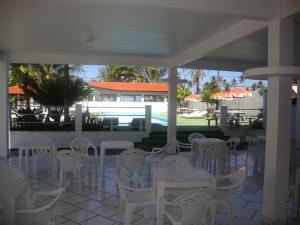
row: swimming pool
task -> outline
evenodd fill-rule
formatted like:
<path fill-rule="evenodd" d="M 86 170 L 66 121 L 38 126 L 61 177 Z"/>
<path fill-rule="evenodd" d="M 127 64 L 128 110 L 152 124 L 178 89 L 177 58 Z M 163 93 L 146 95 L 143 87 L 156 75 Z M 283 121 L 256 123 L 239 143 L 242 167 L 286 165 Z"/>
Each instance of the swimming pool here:
<path fill-rule="evenodd" d="M 118 117 L 119 119 L 119 124 L 122 125 L 126 126 L 127 125 L 131 122 L 133 118 L 145 118 L 145 113 L 143 112 L 102 112 L 101 116 L 102 115 L 104 117 Z M 151 123 L 155 124 L 159 124 L 163 126 L 167 126 L 167 119 L 155 116 L 152 116 L 151 121 Z"/>

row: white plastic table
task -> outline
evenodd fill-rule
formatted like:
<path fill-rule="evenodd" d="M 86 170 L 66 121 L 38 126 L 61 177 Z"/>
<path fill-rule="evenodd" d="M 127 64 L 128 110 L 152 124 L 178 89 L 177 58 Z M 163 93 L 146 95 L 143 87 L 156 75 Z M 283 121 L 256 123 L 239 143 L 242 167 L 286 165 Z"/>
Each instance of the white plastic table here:
<path fill-rule="evenodd" d="M 203 159 L 204 159 L 206 153 L 202 151 L 201 146 L 203 144 L 208 143 L 212 144 L 213 148 L 213 151 L 216 152 L 220 151 L 220 153 L 225 153 L 226 147 L 226 143 L 224 140 L 216 138 L 195 138 L 193 139 L 192 140 L 192 152 L 195 153 L 196 153 L 193 160 L 192 158 L 192 162 L 195 167 L 196 165 L 196 158 L 197 158 L 199 154 L 202 159 L 202 163 L 201 163 L 200 167 L 204 167 L 204 163 Z"/>
<path fill-rule="evenodd" d="M 158 169 L 154 179 L 156 180 L 157 200 L 157 225 L 163 225 L 163 219 L 162 214 L 163 216 L 164 206 L 161 201 L 164 194 L 166 188 L 185 188 L 206 187 L 210 187 L 214 192 L 216 188 L 216 181 L 214 177 L 210 175 L 207 171 L 200 169 L 193 168 L 191 169 L 183 168 L 169 169 L 171 168 Z"/>
<path fill-rule="evenodd" d="M 10 175 L 6 174 L 0 174 L 0 185 L 1 189 L 0 194 L 0 201 L 3 207 L 3 212 L 4 224 L 9 225 L 14 225 L 16 224 L 15 213 L 15 203 L 17 198 L 23 193 L 25 193 L 25 201 L 28 205 L 26 206 L 29 206 L 31 193 L 30 192 L 29 183 L 27 179 L 26 179 L 24 174 L 24 179 L 19 179 L 21 178 L 16 179 L 12 178 L 13 174 Z M 2 171 L 10 168 L 10 166 L 1 164 L 0 168 Z"/>
<path fill-rule="evenodd" d="M 102 180 L 104 176 L 104 161 L 105 153 L 107 149 L 132 149 L 134 146 L 133 142 L 127 141 L 102 141 L 100 147 L 100 161 Z"/>

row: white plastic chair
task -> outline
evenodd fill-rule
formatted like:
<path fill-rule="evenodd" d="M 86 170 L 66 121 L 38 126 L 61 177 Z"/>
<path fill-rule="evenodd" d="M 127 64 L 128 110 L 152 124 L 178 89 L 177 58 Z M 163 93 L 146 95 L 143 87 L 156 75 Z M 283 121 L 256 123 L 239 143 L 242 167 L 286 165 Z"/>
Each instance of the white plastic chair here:
<path fill-rule="evenodd" d="M 191 133 L 188 137 L 189 144 L 190 142 L 192 145 L 192 140 L 195 139 L 202 138 L 206 138 L 206 136 L 204 134 L 195 132 L 196 133 Z"/>
<path fill-rule="evenodd" d="M 78 179 L 78 188 L 80 193 L 81 191 L 81 172 L 83 165 L 79 154 L 73 151 L 67 150 L 62 150 L 57 153 L 57 157 L 59 161 L 60 167 L 59 183 L 59 187 L 62 187 L 67 174 L 68 173 L 72 173 L 74 177 Z"/>
<path fill-rule="evenodd" d="M 191 162 L 187 159 L 179 155 L 171 155 L 166 157 L 161 160 L 158 167 L 159 169 L 162 168 L 193 168 Z"/>
<path fill-rule="evenodd" d="M 81 137 L 77 137 L 71 141 L 70 146 L 72 150 L 78 153 L 83 161 L 84 165 L 85 180 L 84 181 L 85 185 L 88 185 L 88 172 L 90 165 L 91 167 L 91 163 L 95 163 L 95 172 L 97 172 L 97 166 L 96 162 L 97 158 L 97 149 L 96 147 L 89 139 Z M 89 151 L 93 151 L 93 155 L 89 155 Z"/>
<path fill-rule="evenodd" d="M 160 148 L 161 147 L 155 147 L 151 149 L 153 150 L 149 153 L 147 154 L 150 154 L 151 158 L 152 159 L 156 157 L 157 156 L 161 157 L 164 154 L 166 154 L 170 152 L 169 150 L 171 146 L 171 143 L 167 143 L 166 145 Z"/>
<path fill-rule="evenodd" d="M 176 149 L 177 153 L 181 153 L 182 149 L 186 149 L 191 150 L 191 144 L 189 143 L 185 143 L 178 140 L 174 137 L 173 136 L 173 140 L 176 144 Z"/>
<path fill-rule="evenodd" d="M 232 204 L 234 191 L 238 188 L 244 179 L 245 177 L 246 171 L 245 167 L 241 167 L 240 169 L 228 175 L 220 176 L 216 176 L 216 185 L 217 183 L 216 190 L 216 195 L 217 205 L 224 206 L 227 211 L 228 218 L 229 222 L 230 225 L 233 225 L 234 223 L 233 202 Z"/>
<path fill-rule="evenodd" d="M 254 167 L 253 165 L 254 171 L 253 170 L 254 174 L 256 172 L 258 168 L 259 158 L 258 145 L 258 141 L 255 137 L 249 136 L 245 136 L 245 140 L 246 140 L 248 146 L 248 150 L 247 150 L 245 163 L 246 171 L 247 176 L 248 174 L 248 162 L 249 154 L 251 154 L 253 155 Z"/>
<path fill-rule="evenodd" d="M 169 202 L 164 200 L 165 209 L 164 214 L 170 221 L 174 225 L 190 224 L 213 225 L 215 224 L 215 214 L 216 202 L 214 198 L 208 192 L 199 190 L 192 190 L 194 191 L 187 192 L 181 195 L 175 199 Z"/>
<path fill-rule="evenodd" d="M 16 212 L 17 220 L 17 224 L 24 225 L 55 225 L 59 223 L 56 220 L 58 203 L 60 198 L 65 190 L 69 183 L 68 182 L 65 186 L 55 190 L 43 192 L 37 192 L 33 194 L 32 201 L 32 205 L 34 206 L 36 202 L 37 197 L 42 196 L 51 196 L 55 198 L 52 201 L 46 205 L 28 209 L 17 210 Z"/>
<path fill-rule="evenodd" d="M 229 157 L 228 160 L 229 160 L 228 162 L 229 170 L 230 168 L 231 154 L 234 154 L 235 160 L 235 169 L 237 170 L 238 163 L 237 156 L 238 156 L 236 151 L 238 146 L 240 142 L 240 138 L 238 137 L 232 137 L 230 138 L 226 141 L 226 145 L 227 153 Z"/>
<path fill-rule="evenodd" d="M 142 150 L 137 148 L 132 149 L 126 150 L 121 153 L 119 157 L 119 173 L 122 172 L 124 172 L 130 174 L 130 176 L 133 176 L 134 174 L 138 175 L 138 177 L 142 179 L 142 175 L 141 172 L 143 172 L 144 165 L 146 153 Z"/>
<path fill-rule="evenodd" d="M 124 225 L 130 225 L 131 223 L 132 217 L 134 210 L 138 208 L 139 207 L 144 207 L 145 209 L 145 214 L 147 214 L 146 211 L 149 206 L 153 206 L 156 204 L 155 195 L 153 188 L 133 188 L 129 186 L 129 183 L 133 181 L 133 178 L 130 177 L 120 176 L 115 173 L 114 172 L 114 176 L 117 182 L 120 193 L 120 197 L 119 218 L 119 223 L 121 223 L 121 219 L 123 210 L 125 209 L 124 221 Z M 141 186 L 143 186 L 142 183 Z"/>

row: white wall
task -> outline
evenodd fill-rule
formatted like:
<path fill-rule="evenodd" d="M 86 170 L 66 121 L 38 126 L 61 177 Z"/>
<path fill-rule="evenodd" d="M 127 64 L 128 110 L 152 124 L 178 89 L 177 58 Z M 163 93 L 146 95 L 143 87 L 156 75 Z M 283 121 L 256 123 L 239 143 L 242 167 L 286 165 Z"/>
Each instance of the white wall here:
<path fill-rule="evenodd" d="M 56 147 L 69 147 L 69 144 L 76 136 L 75 132 L 62 132 L 58 131 L 52 132 L 28 131 L 10 131 L 10 148 L 17 148 L 23 145 L 32 143 L 35 139 L 41 135 L 45 135 L 51 140 L 52 140 Z M 143 137 L 147 137 L 149 135 L 145 132 L 133 131 L 129 131 L 123 132 L 81 132 L 80 136 L 90 139 L 96 146 L 100 146 L 101 141 L 120 140 L 126 140 L 136 142 L 140 142 Z"/>
<path fill-rule="evenodd" d="M 145 112 L 145 106 L 147 105 L 151 105 L 152 107 L 152 113 L 155 112 L 153 113 L 167 112 L 168 110 L 168 103 L 166 102 L 94 102 L 88 101 L 90 102 L 79 102 L 76 104 L 82 104 L 83 106 L 83 113 L 88 105 L 89 109 L 89 112 L 100 112 L 98 111 L 105 112 L 114 112 L 114 110 L 117 112 Z M 102 107 L 115 107 L 115 109 L 109 108 L 99 108 Z M 140 107 L 139 109 L 137 108 L 132 108 L 135 107 Z M 125 107 L 123 108 L 116 108 L 118 107 Z"/>

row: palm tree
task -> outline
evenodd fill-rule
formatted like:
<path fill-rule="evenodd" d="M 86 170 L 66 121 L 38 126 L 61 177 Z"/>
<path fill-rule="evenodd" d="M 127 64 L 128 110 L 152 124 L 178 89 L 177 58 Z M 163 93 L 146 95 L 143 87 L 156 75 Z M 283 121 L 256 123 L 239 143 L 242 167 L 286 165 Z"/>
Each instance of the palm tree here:
<path fill-rule="evenodd" d="M 30 109 L 30 98 L 28 94 L 29 89 L 30 89 L 39 84 L 43 78 L 43 76 L 39 71 L 39 66 L 36 64 L 10 64 L 9 67 L 9 85 L 12 86 L 16 85 L 18 86 L 24 91 L 26 100 L 26 107 Z"/>
<path fill-rule="evenodd" d="M 220 88 L 221 84 L 222 84 L 223 80 L 222 76 L 220 76 L 220 71 L 217 71 L 216 82 L 218 87 Z"/>
<path fill-rule="evenodd" d="M 193 72 L 191 74 L 192 78 L 192 82 L 196 87 L 196 94 L 200 94 L 200 81 L 204 81 L 203 80 L 206 76 L 206 75 L 204 71 L 200 69 L 195 69 L 191 71 Z"/>
<path fill-rule="evenodd" d="M 136 82 L 134 81 L 143 82 L 159 82 L 163 76 L 164 77 L 167 73 L 167 69 L 166 68 L 147 66 L 143 67 L 131 66 L 120 66 L 110 65 L 103 68 L 101 68 L 98 72 L 98 79 L 104 81 L 108 81 L 115 82 L 113 81 L 124 82 Z"/>
<path fill-rule="evenodd" d="M 234 77 L 231 82 L 231 87 L 237 88 L 236 87 L 238 83 L 236 79 Z"/>
<path fill-rule="evenodd" d="M 242 73 L 239 77 L 239 83 L 242 84 L 244 83 L 245 79 Z"/>

